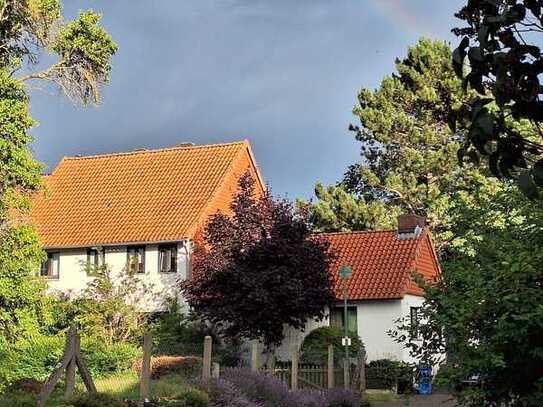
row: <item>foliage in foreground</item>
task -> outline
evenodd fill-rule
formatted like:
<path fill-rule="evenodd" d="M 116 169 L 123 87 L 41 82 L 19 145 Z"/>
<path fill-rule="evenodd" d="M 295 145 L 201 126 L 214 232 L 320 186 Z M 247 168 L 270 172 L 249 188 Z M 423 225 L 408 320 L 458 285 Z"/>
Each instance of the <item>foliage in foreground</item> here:
<path fill-rule="evenodd" d="M 543 110 L 541 76 L 543 69 L 543 56 L 540 49 L 543 30 L 543 2 L 539 0 L 509 0 L 475 1 L 471 0 L 455 15 L 466 24 L 452 31 L 463 37 L 452 58 L 457 75 L 463 80 L 465 88 L 473 89 L 479 94 L 450 116 L 454 128 L 468 128 L 468 133 L 464 150 L 472 155 L 487 157 L 489 168 L 496 177 L 517 178 L 522 191 L 531 198 L 540 198 L 543 185 L 543 153 L 542 134 Z M 511 118 L 529 123 L 533 130 L 527 133 L 517 126 L 510 126 Z M 469 63 L 469 70 L 464 69 L 466 59 Z"/>
<path fill-rule="evenodd" d="M 100 16 L 92 11 L 84 11 L 73 21 L 63 21 L 60 0 L 0 0 L 0 118 L 0 226 L 0 336 L 12 342 L 23 335 L 36 334 L 47 315 L 47 309 L 43 291 L 44 285 L 35 281 L 34 274 L 38 269 L 43 256 L 37 235 L 34 229 L 26 224 L 30 203 L 30 197 L 41 188 L 41 166 L 33 157 L 29 146 L 33 139 L 28 133 L 34 124 L 29 112 L 29 98 L 23 83 L 37 78 L 58 85 L 62 92 L 74 101 L 85 105 L 99 102 L 101 86 L 108 82 L 111 68 L 111 59 L 118 48 L 109 35 L 99 24 Z M 30 72 L 40 63 L 45 51 L 57 57 L 53 65 L 40 72 L 31 72 L 23 76 L 17 76 L 22 71 Z"/>
<path fill-rule="evenodd" d="M 213 406 L 254 407 L 359 407 L 361 399 L 356 392 L 340 389 L 333 389 L 325 391 L 312 391 L 306 390 L 290 391 L 286 385 L 273 375 L 264 373 L 255 372 L 245 369 L 227 369 L 220 379 L 213 379 L 208 382 L 200 383 L 200 387 L 208 392 Z"/>
<path fill-rule="evenodd" d="M 308 239 L 310 232 L 305 222 L 296 216 L 291 205 L 287 201 L 273 199 L 268 191 L 257 197 L 253 178 L 247 173 L 239 179 L 239 191 L 231 205 L 232 217 L 220 212 L 211 216 L 205 230 L 206 245 L 198 246 L 194 256 L 194 278 L 181 283 L 181 288 L 186 298 L 197 314 L 211 322 L 227 336 L 255 339 L 260 338 L 269 346 L 279 344 L 283 338 L 284 326 L 288 325 L 298 329 L 303 329 L 308 318 L 323 319 L 325 306 L 334 299 L 328 271 L 329 255 L 326 242 Z"/>
<path fill-rule="evenodd" d="M 464 237 L 469 243 L 470 251 L 463 251 L 460 247 L 453 251 L 453 258 L 444 264 L 442 279 L 438 287 L 426 287 L 426 299 L 418 329 L 420 340 L 411 337 L 411 327 L 407 324 L 394 333 L 395 337 L 409 346 L 414 356 L 436 364 L 446 351 L 451 362 L 442 375 L 457 393 L 463 405 L 493 407 L 502 405 L 531 407 L 543 405 L 543 280 L 543 251 L 543 209 L 523 196 L 517 189 L 510 188 L 483 205 L 463 206 L 457 220 L 457 228 L 465 230 Z M 479 374 L 483 380 L 480 387 L 466 389 L 462 381 L 475 374 Z"/>

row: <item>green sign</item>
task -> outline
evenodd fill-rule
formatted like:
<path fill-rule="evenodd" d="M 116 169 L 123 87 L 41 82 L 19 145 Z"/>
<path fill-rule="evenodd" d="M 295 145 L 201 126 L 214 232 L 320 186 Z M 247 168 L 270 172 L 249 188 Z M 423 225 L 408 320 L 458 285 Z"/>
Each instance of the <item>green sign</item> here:
<path fill-rule="evenodd" d="M 352 273 L 352 271 L 350 267 L 346 265 L 343 265 L 340 269 L 339 273 L 341 278 L 343 279 L 347 279 L 351 277 Z"/>

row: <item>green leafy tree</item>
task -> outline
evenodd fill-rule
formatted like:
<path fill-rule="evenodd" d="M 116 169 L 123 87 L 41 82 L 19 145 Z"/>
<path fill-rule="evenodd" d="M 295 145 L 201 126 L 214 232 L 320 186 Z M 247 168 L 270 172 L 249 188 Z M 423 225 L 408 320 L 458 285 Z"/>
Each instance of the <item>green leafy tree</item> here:
<path fill-rule="evenodd" d="M 351 125 L 351 129 L 361 144 L 361 161 L 349 167 L 344 179 L 339 185 L 326 189 L 319 186 L 316 191 L 318 201 L 305 209 L 311 223 L 319 230 L 353 230 L 379 228 L 389 228 L 394 225 L 398 214 L 407 211 L 426 216 L 441 249 L 456 237 L 450 233 L 451 224 L 450 211 L 455 204 L 455 196 L 461 191 L 473 191 L 487 184 L 498 184 L 497 180 L 487 178 L 479 166 L 471 162 L 459 163 L 457 157 L 462 141 L 462 135 L 451 131 L 448 122 L 449 115 L 469 97 L 463 92 L 461 84 L 454 71 L 451 60 L 451 50 L 445 42 L 423 39 L 408 50 L 407 57 L 396 61 L 396 73 L 383 79 L 377 90 L 363 89 L 359 92 L 358 103 L 353 110 L 361 125 Z"/>
<path fill-rule="evenodd" d="M 137 305 L 142 296 L 152 291 L 150 286 L 141 280 L 132 272 L 124 271 L 120 278 L 113 278 L 109 267 L 105 265 L 93 269 L 91 274 L 95 277 L 88 284 L 86 289 L 78 296 L 69 302 L 66 311 L 68 316 L 67 320 L 72 321 L 79 325 L 82 331 L 93 337 L 101 340 L 108 346 L 118 342 L 128 342 L 141 337 L 148 318 Z"/>
<path fill-rule="evenodd" d="M 426 299 L 417 328 L 418 338 L 411 337 L 412 329 L 407 320 L 392 334 L 397 340 L 407 345 L 415 357 L 438 364 L 447 352 L 450 363 L 442 367 L 441 375 L 454 391 L 463 405 L 496 407 L 504 405 L 530 407 L 540 406 L 543 402 L 543 292 L 542 247 L 543 241 L 543 211 L 540 206 L 524 196 L 513 186 L 506 186 L 490 199 L 480 199 L 475 202 L 467 196 L 465 201 L 456 207 L 454 217 L 455 233 L 464 236 L 465 244 L 451 249 L 451 260 L 443 262 L 443 277 L 437 286 L 425 287 Z M 480 387 L 466 387 L 462 381 L 475 374 L 480 374 Z"/>
<path fill-rule="evenodd" d="M 543 153 L 542 136 L 543 108 L 541 78 L 543 71 L 543 57 L 540 47 L 543 30 L 543 0 L 471 0 L 455 15 L 467 25 L 453 30 L 456 34 L 463 37 L 452 58 L 456 74 L 463 79 L 465 89 L 469 88 L 477 94 L 450 116 L 453 129 L 460 128 L 467 130 L 464 150 L 472 155 L 486 157 L 490 169 L 496 177 L 516 178 L 520 187 L 526 195 L 534 199 L 540 198 L 543 181 Z M 512 124 L 512 119 L 523 120 L 528 132 Z"/>
<path fill-rule="evenodd" d="M 34 229 L 26 223 L 26 219 L 30 206 L 29 198 L 42 187 L 41 176 L 42 166 L 35 161 L 29 148 L 32 139 L 28 133 L 34 123 L 29 113 L 29 96 L 25 88 L 26 81 L 42 79 L 58 85 L 63 92 L 74 101 L 86 104 L 99 102 L 100 86 L 109 80 L 110 61 L 117 48 L 109 36 L 98 24 L 100 16 L 91 11 L 81 12 L 76 21 L 66 22 L 62 21 L 60 0 L 0 0 L 0 331 L 0 335 L 11 341 L 24 332 L 28 333 L 36 330 L 41 320 L 47 316 L 42 312 L 45 308 L 43 292 L 44 285 L 33 278 L 43 256 L 40 244 Z M 33 71 L 44 51 L 57 55 L 58 59 L 52 66 L 40 72 Z"/>

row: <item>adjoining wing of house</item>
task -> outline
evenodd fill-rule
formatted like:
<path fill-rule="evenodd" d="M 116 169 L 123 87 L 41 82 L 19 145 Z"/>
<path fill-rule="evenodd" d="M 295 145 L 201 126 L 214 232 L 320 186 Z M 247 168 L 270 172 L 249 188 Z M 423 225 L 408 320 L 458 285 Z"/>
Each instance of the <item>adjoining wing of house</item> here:
<path fill-rule="evenodd" d="M 209 216 L 219 210 L 228 212 L 230 203 L 237 190 L 237 181 L 242 174 L 249 170 L 257 182 L 256 187 L 262 190 L 266 189 L 247 140 L 225 144 L 194 146 L 190 144 L 155 150 L 139 150 L 123 153 L 64 158 L 46 179 L 47 191 L 35 198 L 31 215 L 48 256 L 41 269 L 40 274 L 48 278 L 50 289 L 70 293 L 78 293 L 86 287 L 89 280 L 84 265 L 90 263 L 96 265 L 107 264 L 113 272 L 121 275 L 129 266 L 153 287 L 153 297 L 144 308 L 148 310 L 158 309 L 178 278 L 187 278 L 190 272 L 190 241 L 201 230 Z"/>
<path fill-rule="evenodd" d="M 320 322 L 312 321 L 303 333 L 293 331 L 287 332 L 287 340 L 279 353 L 282 358 L 288 357 L 286 351 L 295 342 L 300 343 L 305 335 L 313 329 L 325 325 L 332 325 L 344 328 L 343 283 L 339 275 L 340 268 L 344 265 L 351 267 L 352 275 L 347 281 L 348 305 L 347 322 L 349 331 L 359 336 L 365 345 L 369 361 L 384 358 L 412 362 L 408 350 L 396 343 L 386 332 L 395 328 L 397 319 L 408 318 L 415 324 L 419 317 L 418 313 L 424 301 L 423 292 L 413 279 L 414 272 L 430 282 L 439 278 L 440 268 L 430 233 L 425 225 L 425 219 L 414 215 L 404 215 L 398 219 L 398 230 L 317 234 L 315 238 L 327 240 L 335 257 L 330 269 L 336 301 L 329 311 L 329 319 Z"/>

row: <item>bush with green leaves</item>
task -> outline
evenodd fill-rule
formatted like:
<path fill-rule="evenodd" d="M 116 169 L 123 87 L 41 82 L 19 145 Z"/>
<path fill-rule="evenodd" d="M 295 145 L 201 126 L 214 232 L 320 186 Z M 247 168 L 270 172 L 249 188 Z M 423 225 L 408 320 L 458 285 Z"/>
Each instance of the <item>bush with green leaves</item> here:
<path fill-rule="evenodd" d="M 323 363 L 327 360 L 328 348 L 331 343 L 334 348 L 334 358 L 336 362 L 343 360 L 345 353 L 345 348 L 342 344 L 342 340 L 344 333 L 340 327 L 330 326 L 324 326 L 316 329 L 312 331 L 305 337 L 301 347 L 301 361 L 309 363 Z M 358 355 L 360 351 L 364 349 L 364 345 L 358 335 L 351 338 L 350 352 L 352 356 Z"/>
<path fill-rule="evenodd" d="M 0 367 L 0 390 L 6 386 L 20 379 L 33 379 L 44 381 L 51 373 L 62 357 L 64 349 L 65 339 L 63 334 L 51 336 L 40 335 L 22 339 L 13 344 L 0 340 L 0 359 L 2 363 Z M 124 371 L 128 371 L 141 352 L 137 345 L 125 343 L 116 343 L 108 345 L 95 338 L 82 337 L 81 342 L 82 354 L 93 377 L 102 377 Z"/>
<path fill-rule="evenodd" d="M 192 388 L 186 388 L 180 390 L 174 394 L 166 398 L 161 398 L 154 403 L 153 404 L 157 407 L 207 407 L 209 404 L 209 396 L 204 391 Z"/>
<path fill-rule="evenodd" d="M 96 338 L 90 337 L 83 337 L 81 341 L 82 354 L 93 377 L 101 377 L 130 370 L 134 361 L 141 355 L 141 347 L 135 344 L 118 342 L 108 345 Z"/>
<path fill-rule="evenodd" d="M 106 394 L 100 393 L 80 393 L 65 401 L 61 405 L 61 407 L 126 407 L 126 403 L 119 399 L 115 397 Z"/>
<path fill-rule="evenodd" d="M 398 388 L 398 392 L 401 393 L 410 392 L 413 384 L 413 366 L 410 365 L 404 362 L 387 359 L 378 359 L 370 362 L 366 368 L 366 380 L 368 388 L 381 389 L 393 389 L 396 385 Z"/>

